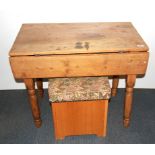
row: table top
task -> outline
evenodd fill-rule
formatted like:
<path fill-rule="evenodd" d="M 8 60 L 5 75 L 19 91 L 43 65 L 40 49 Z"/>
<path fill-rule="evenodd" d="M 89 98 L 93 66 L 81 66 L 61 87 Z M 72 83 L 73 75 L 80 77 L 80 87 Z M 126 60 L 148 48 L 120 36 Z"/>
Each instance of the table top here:
<path fill-rule="evenodd" d="M 12 56 L 40 55 L 68 54 L 86 53 L 89 54 L 93 53 L 116 52 L 144 52 L 148 51 L 148 47 L 136 30 L 130 22 L 105 22 L 103 23 L 64 23 L 28 24 L 23 24 L 10 51 L 9 55 Z"/>

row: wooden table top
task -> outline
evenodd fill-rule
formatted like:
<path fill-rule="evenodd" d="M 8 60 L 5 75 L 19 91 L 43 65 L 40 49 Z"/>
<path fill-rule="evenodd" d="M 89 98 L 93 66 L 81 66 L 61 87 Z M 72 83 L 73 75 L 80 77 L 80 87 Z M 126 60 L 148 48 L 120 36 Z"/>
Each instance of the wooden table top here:
<path fill-rule="evenodd" d="M 149 51 L 147 46 L 141 37 L 130 22 L 106 22 L 104 23 L 68 23 L 34 24 L 23 24 L 10 51 L 10 56 L 42 55 L 65 54 L 70 54 L 85 53 L 89 54 L 93 53 L 114 52 L 136 52 L 136 51 L 140 52 Z"/>

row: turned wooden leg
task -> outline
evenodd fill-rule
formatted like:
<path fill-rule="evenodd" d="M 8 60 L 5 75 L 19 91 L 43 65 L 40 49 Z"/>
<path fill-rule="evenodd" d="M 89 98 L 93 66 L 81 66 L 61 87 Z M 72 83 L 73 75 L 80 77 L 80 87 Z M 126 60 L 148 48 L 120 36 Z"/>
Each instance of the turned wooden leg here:
<path fill-rule="evenodd" d="M 37 78 L 39 79 L 36 79 L 37 86 L 38 90 L 37 88 L 38 94 L 42 99 L 44 93 L 43 86 L 43 82 L 41 78 Z"/>
<path fill-rule="evenodd" d="M 112 96 L 116 96 L 117 92 L 118 85 L 119 81 L 119 76 L 113 76 L 112 87 L 112 91 L 111 89 L 112 93 L 111 91 L 112 95 Z"/>
<path fill-rule="evenodd" d="M 124 127 L 128 127 L 130 122 L 131 111 L 132 107 L 133 92 L 134 83 L 135 85 L 136 75 L 127 75 L 126 84 L 126 92 L 125 96 L 124 111 Z"/>
<path fill-rule="evenodd" d="M 33 80 L 34 79 L 24 79 L 24 83 L 25 83 L 27 89 L 30 102 L 31 106 L 32 113 L 34 120 L 35 126 L 39 128 L 41 125 L 40 111 L 39 106 L 37 100 L 37 98 L 35 92 L 35 84 Z"/>

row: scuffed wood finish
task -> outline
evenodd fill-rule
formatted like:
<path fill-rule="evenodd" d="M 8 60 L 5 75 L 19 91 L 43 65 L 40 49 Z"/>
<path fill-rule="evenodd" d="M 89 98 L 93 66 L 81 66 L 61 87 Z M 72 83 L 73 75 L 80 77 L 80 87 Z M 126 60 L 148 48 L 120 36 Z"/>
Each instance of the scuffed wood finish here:
<path fill-rule="evenodd" d="M 55 24 L 56 23 L 50 24 L 23 24 L 18 35 L 14 44 L 10 52 L 10 56 L 36 55 L 59 54 L 65 54 L 86 53 L 91 54 L 91 53 L 114 52 L 124 52 L 147 51 L 148 47 L 137 32 L 131 23 L 127 22 L 106 22 L 104 23 L 64 23 L 66 24 L 61 23 Z"/>
<path fill-rule="evenodd" d="M 128 75 L 126 81 L 126 91 L 125 98 L 124 117 L 124 127 L 128 127 L 130 122 L 131 113 L 132 105 L 133 93 L 133 89 L 136 79 L 136 75 Z"/>
<path fill-rule="evenodd" d="M 40 113 L 39 104 L 38 106 L 37 98 L 35 92 L 35 84 L 33 80 L 34 79 L 24 79 L 25 84 L 28 92 L 29 99 L 31 104 L 31 108 L 34 120 L 35 125 L 36 127 L 40 127 L 42 122 L 41 120 Z"/>
<path fill-rule="evenodd" d="M 119 76 L 113 76 L 112 86 L 111 93 L 112 96 L 116 96 L 117 92 L 118 85 L 119 81 Z"/>
<path fill-rule="evenodd" d="M 51 108 L 54 122 L 55 136 L 56 139 L 64 139 L 65 136 L 77 135 L 90 134 L 96 134 L 97 136 L 102 137 L 106 136 L 107 121 L 108 107 L 108 100 L 97 100 L 93 101 L 89 101 L 71 102 L 55 103 L 51 103 Z"/>
<path fill-rule="evenodd" d="M 39 89 L 37 89 L 39 97 L 41 97 L 42 98 L 44 93 L 43 86 L 43 79 L 39 78 L 37 80 L 36 78 L 37 88 Z"/>
<path fill-rule="evenodd" d="M 71 55 L 41 56 L 15 57 L 11 57 L 10 60 L 13 71 L 15 78 L 40 78 L 45 77 L 43 78 L 54 77 L 63 77 L 84 76 L 94 76 L 113 75 L 117 75 L 138 74 L 143 74 L 145 73 L 148 61 L 148 52 L 144 52 L 142 53 L 120 53 L 98 54 L 85 54 Z"/>
<path fill-rule="evenodd" d="M 14 77 L 17 79 L 30 79 L 24 81 L 28 87 L 29 95 L 32 107 L 36 112 L 32 109 L 35 120 L 40 120 L 39 108 L 34 91 L 32 79 L 40 78 L 63 77 L 90 76 L 108 76 L 127 75 L 127 81 L 132 81 L 131 75 L 145 74 L 148 63 L 148 59 L 149 55 L 147 46 L 132 24 L 128 22 L 108 22 L 104 23 L 75 23 L 31 24 L 23 24 L 9 54 L 10 58 L 10 62 Z M 128 82 L 127 86 L 125 103 L 124 122 L 125 126 L 128 126 L 129 122 L 131 108 L 132 96 L 132 92 L 130 92 L 130 86 L 132 82 Z M 115 78 L 113 85 L 113 95 L 116 93 L 117 81 Z M 38 81 L 39 94 L 42 95 L 41 83 Z"/>

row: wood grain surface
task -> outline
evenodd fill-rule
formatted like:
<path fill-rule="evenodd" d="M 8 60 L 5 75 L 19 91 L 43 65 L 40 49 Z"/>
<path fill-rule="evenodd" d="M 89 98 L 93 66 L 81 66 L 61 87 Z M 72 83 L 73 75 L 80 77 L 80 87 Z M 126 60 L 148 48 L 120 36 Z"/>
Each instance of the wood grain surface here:
<path fill-rule="evenodd" d="M 66 136 L 76 135 L 91 134 L 95 134 L 100 137 L 106 136 L 107 123 L 108 105 L 108 100 L 96 100 L 92 101 L 88 101 L 72 102 L 55 103 L 51 103 L 51 108 L 53 117 L 55 133 L 55 138 L 58 139 L 62 139 Z"/>
<path fill-rule="evenodd" d="M 126 53 L 120 54 L 116 53 L 102 54 L 91 54 L 65 55 L 58 56 L 60 55 L 46 56 L 31 56 L 11 57 L 10 60 L 13 72 L 15 78 L 40 78 L 61 77 L 65 77 L 86 76 L 95 76 L 114 75 L 141 74 L 145 74 L 147 66 L 148 60 L 148 52 L 138 52 L 136 53 Z"/>
<path fill-rule="evenodd" d="M 18 35 L 10 52 L 10 56 L 33 55 L 61 54 L 89 53 L 115 52 L 123 52 L 148 51 L 148 47 L 135 29 L 130 22 L 107 22 L 105 23 L 75 23 L 41 24 L 23 24 Z"/>

